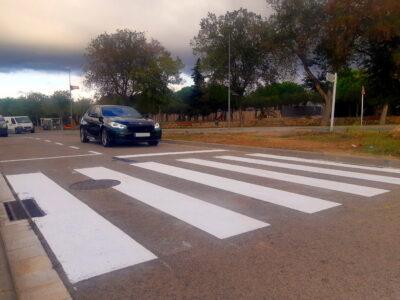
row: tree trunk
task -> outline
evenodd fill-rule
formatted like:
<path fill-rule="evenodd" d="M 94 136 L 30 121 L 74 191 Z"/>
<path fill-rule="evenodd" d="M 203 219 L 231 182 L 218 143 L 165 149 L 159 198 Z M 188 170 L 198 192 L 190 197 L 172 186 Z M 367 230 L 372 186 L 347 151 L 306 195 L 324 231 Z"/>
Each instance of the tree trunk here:
<path fill-rule="evenodd" d="M 388 107 L 389 107 L 388 103 L 384 103 L 381 113 L 380 120 L 380 125 L 385 125 L 386 121 L 386 119 L 388 111 Z"/>
<path fill-rule="evenodd" d="M 331 104 L 332 99 L 331 92 L 326 93 L 323 89 L 321 85 L 321 83 L 318 79 L 312 72 L 307 63 L 307 61 L 305 57 L 301 55 L 298 54 L 298 56 L 308 77 L 312 80 L 313 83 L 315 88 L 320 95 L 324 100 L 325 104 L 325 107 L 323 113 L 321 122 L 322 124 L 321 125 L 325 126 L 329 125 L 329 121 L 331 113 L 331 108 L 332 102 Z"/>
<path fill-rule="evenodd" d="M 330 119 L 332 111 L 332 94 L 329 90 L 327 94 L 326 93 L 327 99 L 326 97 L 325 102 L 322 116 L 321 125 L 326 126 L 328 126 L 330 123 Z"/>

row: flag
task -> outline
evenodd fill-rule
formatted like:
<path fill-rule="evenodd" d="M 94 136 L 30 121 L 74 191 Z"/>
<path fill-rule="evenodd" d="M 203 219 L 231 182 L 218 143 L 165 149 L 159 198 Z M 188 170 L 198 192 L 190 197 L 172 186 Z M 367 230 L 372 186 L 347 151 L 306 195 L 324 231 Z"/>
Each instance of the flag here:
<path fill-rule="evenodd" d="M 70 85 L 70 89 L 71 91 L 77 89 L 79 89 L 79 86 Z"/>

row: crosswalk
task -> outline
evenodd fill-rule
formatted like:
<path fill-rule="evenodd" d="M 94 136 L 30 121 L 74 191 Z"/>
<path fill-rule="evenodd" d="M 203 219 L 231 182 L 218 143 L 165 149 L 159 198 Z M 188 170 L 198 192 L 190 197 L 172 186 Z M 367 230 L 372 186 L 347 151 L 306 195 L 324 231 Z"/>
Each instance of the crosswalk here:
<path fill-rule="evenodd" d="M 172 157 L 168 162 L 147 161 L 131 163 L 122 171 L 107 167 L 99 166 L 75 169 L 79 176 L 96 180 L 113 179 L 121 183 L 112 187 L 115 193 L 120 193 L 126 196 L 133 202 L 139 202 L 144 204 L 215 239 L 223 240 L 258 230 L 268 230 L 269 226 L 274 226 L 246 212 L 239 212 L 215 204 L 199 191 L 196 197 L 184 192 L 183 186 L 188 183 L 192 186 L 207 187 L 224 195 L 226 203 L 236 195 L 243 196 L 240 201 L 245 202 L 252 199 L 264 206 L 267 214 L 271 205 L 282 210 L 286 214 L 314 214 L 341 206 L 342 196 L 351 195 L 351 200 L 374 199 L 397 188 L 400 183 L 400 169 L 363 166 L 326 161 L 256 153 L 232 156 L 207 151 L 209 157 L 195 158 L 195 152 L 185 153 L 189 158 Z M 43 173 L 8 175 L 8 180 L 20 198 L 33 197 L 47 215 L 33 219 L 63 268 L 68 278 L 72 283 L 138 264 L 157 259 L 157 252 L 142 245 L 142 241 L 134 239 L 109 221 Z M 162 186 L 147 179 L 142 179 L 140 173 L 145 170 L 153 178 L 172 178 L 180 184 L 172 186 Z M 296 192 L 276 187 L 275 182 L 290 184 Z M 323 197 L 307 194 L 310 189 L 316 189 Z M 358 184 L 345 182 L 346 178 L 357 179 Z M 318 178 L 321 174 L 330 176 L 329 179 Z M 240 174 L 240 180 L 231 177 Z M 109 199 L 118 204 L 118 199 Z M 302 174 L 291 174 L 292 170 Z M 384 182 L 384 189 L 378 186 Z M 310 188 L 301 189 L 302 185 Z M 329 199 L 324 199 L 327 194 Z M 217 170 L 219 175 L 214 174 Z"/>

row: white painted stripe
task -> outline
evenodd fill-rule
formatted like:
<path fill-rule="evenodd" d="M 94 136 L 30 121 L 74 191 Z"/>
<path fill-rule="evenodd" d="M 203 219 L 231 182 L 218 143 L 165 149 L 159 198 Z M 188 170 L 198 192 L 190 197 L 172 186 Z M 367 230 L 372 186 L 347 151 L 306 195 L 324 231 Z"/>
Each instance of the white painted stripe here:
<path fill-rule="evenodd" d="M 348 193 L 368 197 L 375 196 L 389 191 L 386 190 L 369 187 L 351 184 L 328 180 L 319 179 L 303 176 L 294 175 L 259 169 L 223 163 L 199 159 L 178 159 L 178 161 L 204 166 L 225 170 L 246 174 L 256 176 L 278 180 L 300 184 Z"/>
<path fill-rule="evenodd" d="M 5 160 L 1 160 L 0 163 L 4 163 L 19 162 L 42 160 L 43 160 L 62 159 L 67 158 L 84 157 L 100 155 L 102 153 L 93 153 L 91 154 L 72 155 L 66 156 L 45 157 L 29 158 L 23 159 Z"/>
<path fill-rule="evenodd" d="M 68 147 L 76 150 L 79 150 L 81 148 L 74 146 L 70 146 Z"/>
<path fill-rule="evenodd" d="M 259 153 L 256 153 L 252 154 L 246 154 L 249 156 L 267 158 L 275 159 L 280 160 L 285 160 L 289 161 L 302 162 L 314 164 L 318 164 L 348 168 L 355 168 L 365 170 L 385 172 L 396 173 L 400 174 L 400 169 L 383 167 L 375 167 L 360 165 L 349 164 L 340 162 L 336 162 L 323 160 L 312 159 L 308 159 L 296 157 L 281 156 L 275 155 L 265 154 Z"/>
<path fill-rule="evenodd" d="M 226 238 L 268 226 L 270 225 L 260 221 L 232 211 L 209 203 L 201 200 L 157 185 L 102 167 L 97 167 L 93 168 L 79 169 L 74 170 L 94 179 L 111 179 L 118 180 L 122 183 L 113 188 L 144 203 L 202 230 L 221 239 Z"/>
<path fill-rule="evenodd" d="M 94 151 L 87 151 L 90 153 L 97 155 L 102 155 L 102 153 Z"/>
<path fill-rule="evenodd" d="M 173 152 L 153 153 L 138 154 L 132 155 L 127 155 L 115 156 L 118 158 L 132 158 L 143 157 L 160 156 L 175 155 L 194 154 L 207 153 L 224 152 L 229 150 L 217 149 L 213 149 L 211 150 L 205 150 L 189 151 Z"/>
<path fill-rule="evenodd" d="M 289 192 L 240 181 L 190 170 L 153 162 L 147 162 L 145 163 L 141 163 L 131 164 L 134 166 L 168 175 L 203 184 L 209 186 L 261 200 L 267 202 L 286 207 L 307 213 L 313 213 L 340 205 L 339 203 L 333 202 Z"/>
<path fill-rule="evenodd" d="M 215 158 L 218 158 L 228 160 L 269 166 L 309 172 L 338 176 L 380 182 L 400 185 L 400 178 L 369 174 L 361 173 L 357 172 L 345 171 L 334 169 L 330 169 L 303 165 L 284 163 L 272 161 L 255 159 L 247 158 L 232 156 L 219 156 Z"/>
<path fill-rule="evenodd" d="M 62 146 L 63 146 L 63 144 L 58 142 L 55 142 L 55 144 Z"/>
<path fill-rule="evenodd" d="M 52 141 L 50 140 L 46 140 L 44 141 L 50 143 Z"/>
<path fill-rule="evenodd" d="M 36 224 L 63 268 L 69 280 L 73 283 L 116 270 L 127 267 L 157 258 L 156 256 L 82 202 L 40 172 L 30 174 L 12 175 L 7 177 L 14 189 L 22 198 L 33 197 L 46 214 L 44 217 L 34 218 Z"/>

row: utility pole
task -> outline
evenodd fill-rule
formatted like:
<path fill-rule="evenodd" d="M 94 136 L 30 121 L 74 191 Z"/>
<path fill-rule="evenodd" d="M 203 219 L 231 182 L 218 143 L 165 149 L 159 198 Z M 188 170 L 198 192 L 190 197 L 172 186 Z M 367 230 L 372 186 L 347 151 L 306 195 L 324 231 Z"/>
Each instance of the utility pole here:
<path fill-rule="evenodd" d="M 228 42 L 228 126 L 230 129 L 231 125 L 231 33 L 229 33 Z"/>

